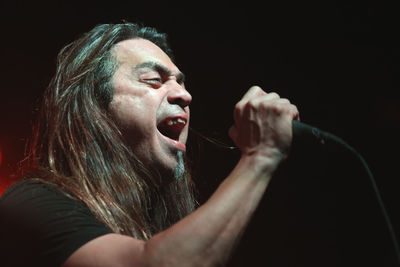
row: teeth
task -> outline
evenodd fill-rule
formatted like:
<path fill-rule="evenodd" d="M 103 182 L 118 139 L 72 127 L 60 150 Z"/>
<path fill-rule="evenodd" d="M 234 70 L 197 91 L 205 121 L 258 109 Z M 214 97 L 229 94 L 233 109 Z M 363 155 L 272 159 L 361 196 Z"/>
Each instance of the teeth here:
<path fill-rule="evenodd" d="M 177 122 L 182 124 L 185 125 L 186 123 L 186 121 L 182 120 L 184 119 L 179 118 L 178 117 Z"/>
<path fill-rule="evenodd" d="M 179 123 L 185 125 L 186 123 L 183 119 L 179 118 L 175 119 L 170 119 L 167 121 L 167 125 L 171 126 L 172 125 Z"/>

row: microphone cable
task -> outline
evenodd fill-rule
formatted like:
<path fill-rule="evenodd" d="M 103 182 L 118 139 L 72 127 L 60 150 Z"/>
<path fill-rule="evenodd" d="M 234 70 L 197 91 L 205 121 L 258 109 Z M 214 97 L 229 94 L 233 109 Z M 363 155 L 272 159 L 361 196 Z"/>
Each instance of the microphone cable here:
<path fill-rule="evenodd" d="M 375 195 L 377 201 L 380 209 L 384 218 L 392 243 L 394 251 L 396 255 L 396 260 L 398 265 L 400 266 L 400 250 L 399 245 L 394 228 L 390 219 L 390 217 L 385 206 L 380 192 L 373 174 L 368 165 L 366 161 L 359 152 L 342 139 L 328 132 L 324 131 L 312 126 L 297 121 L 293 121 L 293 138 L 299 138 L 306 135 L 309 137 L 312 135 L 316 138 L 321 145 L 324 145 L 330 141 L 343 147 L 346 149 L 358 158 L 367 174 Z"/>

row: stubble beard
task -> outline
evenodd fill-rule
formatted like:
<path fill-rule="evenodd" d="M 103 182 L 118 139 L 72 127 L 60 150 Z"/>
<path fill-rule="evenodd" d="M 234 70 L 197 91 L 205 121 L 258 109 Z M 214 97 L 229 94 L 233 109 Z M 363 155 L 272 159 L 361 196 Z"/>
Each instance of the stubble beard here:
<path fill-rule="evenodd" d="M 183 153 L 182 151 L 178 151 L 177 154 L 177 165 L 174 171 L 174 178 L 177 180 L 181 178 L 184 175 L 185 171 L 185 166 L 183 157 Z"/>

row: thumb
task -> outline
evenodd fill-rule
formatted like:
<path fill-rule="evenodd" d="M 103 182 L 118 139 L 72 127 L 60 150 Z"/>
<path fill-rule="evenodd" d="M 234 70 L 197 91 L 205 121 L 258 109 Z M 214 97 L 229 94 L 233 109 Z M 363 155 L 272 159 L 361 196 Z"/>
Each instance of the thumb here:
<path fill-rule="evenodd" d="M 228 133 L 230 137 L 235 144 L 236 144 L 236 141 L 238 137 L 238 133 L 236 127 L 233 125 L 232 125 L 229 130 Z"/>

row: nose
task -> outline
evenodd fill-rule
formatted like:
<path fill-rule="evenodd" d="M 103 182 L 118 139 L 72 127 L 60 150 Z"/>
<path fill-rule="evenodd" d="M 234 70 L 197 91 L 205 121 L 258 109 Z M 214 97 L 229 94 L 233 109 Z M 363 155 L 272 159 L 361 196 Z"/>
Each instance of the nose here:
<path fill-rule="evenodd" d="M 192 97 L 190 93 L 186 90 L 184 86 L 174 81 L 170 88 L 167 99 L 170 104 L 174 104 L 178 105 L 183 108 L 187 107 L 191 102 L 192 101 Z"/>

